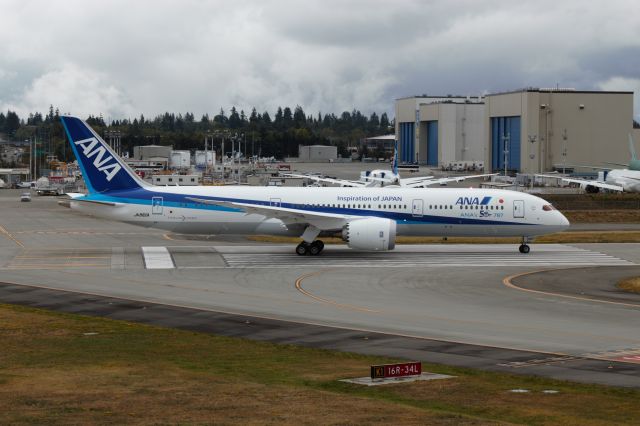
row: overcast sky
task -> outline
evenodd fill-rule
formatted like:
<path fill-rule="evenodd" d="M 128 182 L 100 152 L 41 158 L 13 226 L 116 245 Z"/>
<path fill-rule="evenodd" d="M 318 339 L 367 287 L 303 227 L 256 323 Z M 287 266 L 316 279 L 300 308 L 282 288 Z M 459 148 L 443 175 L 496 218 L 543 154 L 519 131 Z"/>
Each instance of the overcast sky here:
<path fill-rule="evenodd" d="M 640 120 L 640 0 L 572 1 L 500 1 L 496 0 L 374 1 L 239 1 L 52 1 L 0 0 L 0 110 L 15 109 L 21 116 L 34 111 L 46 112 L 51 103 L 62 111 L 83 116 L 101 114 L 108 119 L 155 115 L 164 111 L 215 115 L 221 107 L 228 111 L 233 104 L 248 111 L 253 106 L 272 115 L 277 107 L 301 105 L 307 113 L 352 111 L 393 113 L 394 99 L 423 93 L 472 95 L 528 87 L 571 87 L 581 90 L 609 90 L 636 91 L 634 116 Z"/>

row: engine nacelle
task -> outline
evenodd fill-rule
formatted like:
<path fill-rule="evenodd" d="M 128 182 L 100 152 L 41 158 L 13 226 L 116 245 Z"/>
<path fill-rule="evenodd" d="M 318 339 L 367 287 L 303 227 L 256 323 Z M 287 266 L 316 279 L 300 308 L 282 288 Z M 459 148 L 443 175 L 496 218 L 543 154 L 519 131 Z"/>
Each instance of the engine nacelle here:
<path fill-rule="evenodd" d="M 396 222 L 390 219 L 378 218 L 365 218 L 351 221 L 343 227 L 342 234 L 342 239 L 347 242 L 349 247 L 355 249 L 371 251 L 380 251 L 393 250 L 395 246 L 396 234 Z"/>

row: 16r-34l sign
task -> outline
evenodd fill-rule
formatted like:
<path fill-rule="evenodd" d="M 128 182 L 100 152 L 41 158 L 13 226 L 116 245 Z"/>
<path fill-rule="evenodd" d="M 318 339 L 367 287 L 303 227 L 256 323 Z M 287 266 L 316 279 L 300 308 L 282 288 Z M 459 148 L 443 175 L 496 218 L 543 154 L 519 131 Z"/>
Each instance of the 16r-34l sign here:
<path fill-rule="evenodd" d="M 371 365 L 371 378 L 376 379 L 400 377 L 412 376 L 417 375 L 421 375 L 421 362 L 409 362 L 407 363 L 379 365 Z"/>

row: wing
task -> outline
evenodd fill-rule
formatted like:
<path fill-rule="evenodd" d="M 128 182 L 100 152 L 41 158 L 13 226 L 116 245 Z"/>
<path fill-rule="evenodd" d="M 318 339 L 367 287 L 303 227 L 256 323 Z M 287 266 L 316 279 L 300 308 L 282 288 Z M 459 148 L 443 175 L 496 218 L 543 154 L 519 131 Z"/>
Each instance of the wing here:
<path fill-rule="evenodd" d="M 312 225 L 321 230 L 336 230 L 340 229 L 350 221 L 362 217 L 340 214 L 310 211 L 303 209 L 291 208 L 242 202 L 225 199 L 205 199 L 193 197 L 186 197 L 188 200 L 202 204 L 223 206 L 242 209 L 247 214 L 257 214 L 281 220 L 284 224 L 294 224 L 299 223 Z"/>
<path fill-rule="evenodd" d="M 572 183 L 577 183 L 583 188 L 590 186 L 596 187 L 609 190 L 622 192 L 623 188 L 622 186 L 610 184 L 602 181 L 596 180 L 591 180 L 572 178 L 567 178 L 562 176 L 546 175 L 536 174 L 536 176 L 547 178 L 552 178 L 559 179 L 565 182 Z"/>
<path fill-rule="evenodd" d="M 443 185 L 450 182 L 460 182 L 468 179 L 485 177 L 497 175 L 497 173 L 491 173 L 493 174 L 488 174 L 470 175 L 454 177 L 438 178 L 429 177 L 428 179 L 420 178 L 401 179 L 402 186 L 411 187 L 425 187 L 433 185 Z"/>
<path fill-rule="evenodd" d="M 295 177 L 304 178 L 320 182 L 325 182 L 344 186 L 353 187 L 365 187 L 368 183 L 358 181 L 354 181 L 321 177 L 311 175 L 297 174 L 287 173 L 283 176 L 291 177 Z"/>

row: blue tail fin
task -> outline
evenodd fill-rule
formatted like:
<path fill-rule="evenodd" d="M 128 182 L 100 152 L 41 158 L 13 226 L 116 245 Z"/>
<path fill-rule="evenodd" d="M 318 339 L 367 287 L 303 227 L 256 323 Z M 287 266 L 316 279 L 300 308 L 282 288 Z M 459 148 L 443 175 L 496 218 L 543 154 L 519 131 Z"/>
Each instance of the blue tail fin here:
<path fill-rule="evenodd" d="M 91 127 L 79 118 L 68 116 L 62 116 L 61 119 L 75 156 L 81 168 L 85 182 L 90 193 L 100 193 L 113 190 L 122 190 L 135 189 L 145 185 L 100 136 L 95 133 Z"/>
<path fill-rule="evenodd" d="M 392 166 L 392 171 L 397 177 L 398 173 L 398 142 L 397 138 L 394 142 L 394 154 Z"/>

